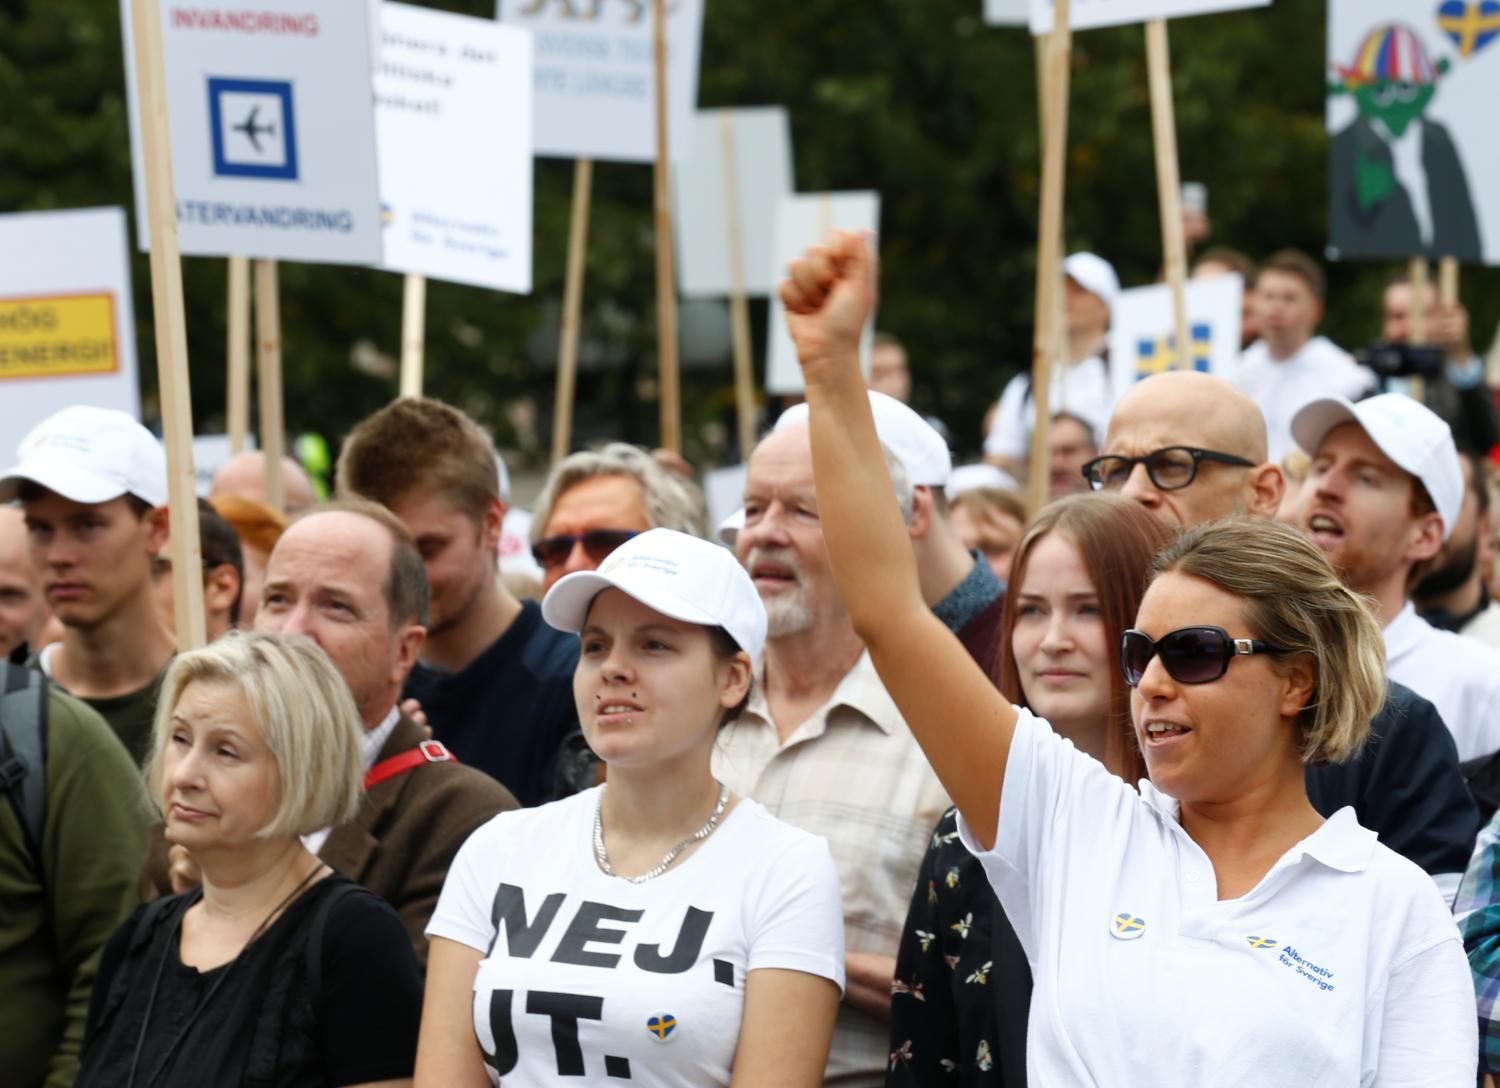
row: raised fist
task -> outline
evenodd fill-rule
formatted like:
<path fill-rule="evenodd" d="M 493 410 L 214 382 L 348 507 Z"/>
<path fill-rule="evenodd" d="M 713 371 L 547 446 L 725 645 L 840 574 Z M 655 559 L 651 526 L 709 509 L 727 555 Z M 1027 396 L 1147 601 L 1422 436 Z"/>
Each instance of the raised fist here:
<path fill-rule="evenodd" d="M 877 289 L 876 265 L 866 233 L 832 231 L 823 245 L 815 245 L 789 266 L 788 276 L 779 287 L 788 325 L 806 380 L 814 381 L 823 367 L 847 365 L 850 360 L 857 362 L 860 337 L 875 305 Z"/>

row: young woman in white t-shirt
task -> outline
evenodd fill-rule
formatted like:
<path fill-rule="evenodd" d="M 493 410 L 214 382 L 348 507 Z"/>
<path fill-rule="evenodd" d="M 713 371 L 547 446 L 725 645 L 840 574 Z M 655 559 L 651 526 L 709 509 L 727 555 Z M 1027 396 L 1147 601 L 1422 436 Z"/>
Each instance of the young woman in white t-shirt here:
<path fill-rule="evenodd" d="M 710 773 L 710 754 L 720 725 L 743 709 L 766 634 L 766 614 L 753 584 L 728 549 L 660 528 L 640 535 L 614 551 L 597 572 L 575 572 L 555 584 L 542 604 L 548 623 L 581 636 L 574 687 L 582 729 L 592 749 L 609 766 L 608 784 L 548 805 L 501 815 L 474 833 L 454 860 L 427 932 L 432 942 L 416 1075 L 417 1085 L 450 1088 L 504 1083 L 509 1088 L 571 1083 L 753 1088 L 810 1088 L 821 1083 L 844 979 L 842 911 L 836 871 L 826 841 L 774 819 L 760 804 L 731 795 Z"/>
<path fill-rule="evenodd" d="M 1150 776 L 1138 794 L 1000 694 L 922 602 L 907 533 L 890 495 L 857 360 L 858 336 L 874 303 L 874 267 L 862 236 L 839 232 L 794 264 L 781 292 L 806 382 L 820 518 L 841 594 L 881 676 L 959 810 L 962 840 L 980 859 L 1032 964 L 1035 983 L 1028 1021 L 1028 1079 L 1037 1084 L 1473 1085 L 1478 1040 L 1472 981 L 1446 904 L 1427 875 L 1385 847 L 1344 808 L 1325 821 L 1307 800 L 1303 762 L 1346 759 L 1361 748 L 1384 693 L 1383 643 L 1368 607 L 1341 583 L 1320 550 L 1290 528 L 1260 519 L 1234 519 L 1193 529 L 1162 553 L 1121 652 L 1135 730 Z"/>

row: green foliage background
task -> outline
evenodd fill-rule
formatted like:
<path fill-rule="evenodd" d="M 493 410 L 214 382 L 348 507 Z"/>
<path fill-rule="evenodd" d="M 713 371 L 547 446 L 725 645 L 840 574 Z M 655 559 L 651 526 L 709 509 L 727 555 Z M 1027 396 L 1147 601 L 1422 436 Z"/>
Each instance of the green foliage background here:
<path fill-rule="evenodd" d="M 699 103 L 703 108 L 784 103 L 791 112 L 799 190 L 878 189 L 882 194 L 883 297 L 879 325 L 905 339 L 913 357 L 917 405 L 948 420 L 963 452 L 976 451 L 984 408 L 1029 353 L 1038 170 L 1036 75 L 1032 40 L 1024 31 L 983 26 L 978 0 L 707 0 Z M 1208 184 L 1214 238 L 1259 257 L 1288 244 L 1319 254 L 1326 238 L 1325 11 L 1322 0 L 1276 0 L 1270 9 L 1175 21 L 1171 33 L 1182 177 Z M 0 212 L 120 203 L 133 213 L 118 0 L 0 0 Z M 433 282 L 428 293 L 428 392 L 459 404 L 492 427 L 512 458 L 540 464 L 549 441 L 557 308 L 561 298 L 572 163 L 536 161 L 535 293 L 520 297 Z M 1066 225 L 1068 247 L 1093 249 L 1113 259 L 1127 285 L 1154 279 L 1160 250 L 1142 29 L 1134 27 L 1075 35 Z M 574 440 L 614 437 L 649 443 L 656 437 L 654 279 L 650 170 L 644 166 L 596 164 L 585 304 L 585 351 Z M 333 266 L 281 266 L 288 429 L 319 431 L 333 440 L 393 395 L 400 330 L 400 277 Z M 195 423 L 201 433 L 223 428 L 225 262 L 185 260 Z M 725 460 L 733 406 L 727 340 L 721 353 L 684 373 L 684 452 L 701 465 Z M 1348 347 L 1375 336 L 1379 294 L 1390 265 L 1333 265 L 1325 332 Z M 1500 318 L 1500 269 L 1466 269 L 1463 286 L 1481 351 Z M 148 415 L 154 410 L 155 362 L 147 263 L 134 257 L 137 333 Z M 446 0 L 433 6 L 488 18 L 493 0 Z M 753 309 L 757 354 L 765 348 L 765 303 Z"/>

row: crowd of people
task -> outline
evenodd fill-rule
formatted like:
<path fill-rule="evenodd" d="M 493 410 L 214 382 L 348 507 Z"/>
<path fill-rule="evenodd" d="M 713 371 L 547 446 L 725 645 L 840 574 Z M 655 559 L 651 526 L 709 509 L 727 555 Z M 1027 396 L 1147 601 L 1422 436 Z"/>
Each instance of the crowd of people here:
<path fill-rule="evenodd" d="M 1204 253 L 1197 272 L 1248 276 L 1247 352 L 1235 380 L 1176 370 L 1112 390 L 1105 343 L 1119 279 L 1095 254 L 1069 257 L 1063 381 L 1054 382 L 1049 464 L 1028 465 L 1033 402 L 1025 375 L 999 392 L 980 464 L 955 466 L 946 430 L 907 406 L 913 376 L 899 341 L 880 337 L 868 376 L 857 358 L 876 285 L 864 238 L 840 232 L 793 264 L 781 293 L 808 389 L 748 454 L 742 511 L 711 531 L 702 495 L 676 461 L 616 442 L 557 463 L 532 509 L 530 548 L 543 577 L 531 591 L 497 572 L 507 502 L 491 438 L 454 406 L 402 398 L 359 423 L 343 441 L 331 501 L 289 460 L 284 512 L 267 504 L 261 455 L 232 458 L 198 508 L 207 647 L 176 652 L 166 458 L 156 437 L 125 414 L 78 406 L 39 422 L 0 481 L 0 783 L 0 1068 L 21 1088 L 184 1085 L 547 1085 L 572 1082 L 704 1086 L 1121 1084 L 1466 1085 L 1500 1069 L 1500 647 L 1489 460 L 1500 426 L 1461 308 L 1430 304 L 1436 365 L 1366 367 L 1315 335 L 1325 286 L 1316 263 L 1288 251 L 1255 267 L 1228 250 Z M 1406 360 L 1411 284 L 1386 291 L 1384 341 Z M 1046 472 L 1054 501 L 1029 511 L 1016 481 Z"/>

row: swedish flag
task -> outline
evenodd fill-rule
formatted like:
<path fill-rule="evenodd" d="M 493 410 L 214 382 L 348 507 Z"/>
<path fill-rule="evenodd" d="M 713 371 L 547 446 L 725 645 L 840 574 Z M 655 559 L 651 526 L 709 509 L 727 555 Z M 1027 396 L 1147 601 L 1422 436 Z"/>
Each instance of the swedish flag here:
<path fill-rule="evenodd" d="M 1270 939 L 1256 936 L 1248 936 L 1246 939 L 1252 948 L 1274 948 L 1278 947 L 1278 942 Z"/>
<path fill-rule="evenodd" d="M 1144 919 L 1126 912 L 1122 912 L 1113 917 L 1111 928 L 1112 934 L 1118 938 L 1126 940 L 1133 939 L 1140 936 L 1145 929 L 1146 923 Z"/>
<path fill-rule="evenodd" d="M 1449 0 L 1440 6 L 1437 18 L 1438 25 L 1458 46 L 1461 56 L 1466 60 L 1500 34 L 1500 4 L 1491 1 L 1468 3 L 1463 0 Z"/>
<path fill-rule="evenodd" d="M 1137 340 L 1138 367 L 1138 379 L 1173 369 L 1182 369 L 1178 362 L 1175 333 L 1152 339 Z M 1212 339 L 1212 326 L 1206 322 L 1191 326 L 1191 369 L 1207 374 L 1211 367 Z"/>

